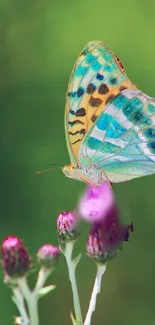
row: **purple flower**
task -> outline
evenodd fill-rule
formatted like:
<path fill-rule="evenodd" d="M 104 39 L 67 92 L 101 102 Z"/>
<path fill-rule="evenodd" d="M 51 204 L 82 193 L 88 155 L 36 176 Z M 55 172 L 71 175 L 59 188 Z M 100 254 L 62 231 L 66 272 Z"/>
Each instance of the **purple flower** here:
<path fill-rule="evenodd" d="M 17 278 L 25 275 L 25 273 L 29 270 L 30 264 L 30 258 L 27 251 L 18 237 L 14 236 L 9 236 L 4 239 L 2 243 L 1 251 L 2 259 L 2 263 L 4 270 L 5 274 L 11 277 Z"/>
<path fill-rule="evenodd" d="M 77 216 L 75 212 L 74 211 L 72 212 L 64 212 L 59 214 L 57 218 L 57 228 L 59 239 L 64 242 L 68 242 L 76 239 L 79 235 L 79 234 L 77 231 Z"/>
<path fill-rule="evenodd" d="M 134 230 L 132 224 L 128 226 L 124 226 L 121 221 L 117 207 L 116 201 L 111 187 L 106 181 L 102 186 L 96 187 L 89 185 L 86 190 L 80 201 L 79 210 L 80 215 L 86 220 L 90 222 L 92 226 L 90 233 L 88 237 L 87 246 L 87 253 L 89 256 L 94 258 L 96 262 L 104 263 L 106 261 L 113 258 L 116 254 L 116 250 L 122 246 L 122 241 L 128 241 L 129 235 L 130 232 Z"/>
<path fill-rule="evenodd" d="M 119 218 L 116 215 L 116 219 L 111 220 L 113 219 L 108 218 L 102 223 L 95 224 L 93 225 L 88 237 L 87 244 L 87 252 L 88 256 L 94 258 L 95 261 L 99 263 L 103 263 L 110 259 L 112 259 L 115 257 L 117 249 L 121 249 L 123 241 L 128 241 L 130 232 L 133 232 L 133 225 L 131 224 L 127 226 L 125 226 L 121 223 Z"/>
<path fill-rule="evenodd" d="M 111 186 L 106 182 L 100 186 L 96 187 L 91 185 L 88 185 L 86 190 L 81 198 L 79 205 L 79 209 L 78 209 L 80 216 L 89 222 L 92 223 L 103 221 L 112 205 L 115 204 L 115 200 Z"/>
<path fill-rule="evenodd" d="M 60 255 L 60 251 L 58 247 L 48 244 L 44 244 L 46 245 L 41 246 L 39 250 L 38 251 L 37 256 L 39 264 L 48 268 L 51 267 L 55 266 L 58 261 Z"/>

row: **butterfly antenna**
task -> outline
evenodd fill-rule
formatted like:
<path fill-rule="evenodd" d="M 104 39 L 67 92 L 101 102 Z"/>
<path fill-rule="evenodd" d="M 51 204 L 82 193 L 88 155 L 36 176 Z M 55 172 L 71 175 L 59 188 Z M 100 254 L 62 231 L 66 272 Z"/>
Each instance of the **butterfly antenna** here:
<path fill-rule="evenodd" d="M 49 169 L 38 171 L 34 173 L 38 175 L 39 174 L 41 174 L 47 172 L 52 171 L 58 168 L 62 168 L 62 166 L 55 164 L 51 164 L 55 167 Z"/>

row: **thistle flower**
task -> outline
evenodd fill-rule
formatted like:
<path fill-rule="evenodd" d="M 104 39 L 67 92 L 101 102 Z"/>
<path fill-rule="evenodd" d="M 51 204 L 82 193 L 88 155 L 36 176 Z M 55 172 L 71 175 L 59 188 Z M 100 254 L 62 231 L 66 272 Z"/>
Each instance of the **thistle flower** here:
<path fill-rule="evenodd" d="M 87 252 L 88 256 L 94 258 L 96 262 L 100 263 L 104 263 L 108 260 L 114 258 L 116 254 L 116 250 L 122 246 L 122 241 L 128 241 L 129 237 L 129 233 L 133 231 L 133 225 L 125 226 L 121 222 L 117 206 L 113 192 L 111 186 L 105 182 L 102 186 L 96 187 L 89 185 L 80 202 L 80 210 L 82 217 L 89 221 L 92 225 L 92 227 L 88 237 L 87 244 Z"/>
<path fill-rule="evenodd" d="M 14 236 L 10 236 L 8 237 L 7 237 L 3 240 L 1 249 L 2 261 L 3 268 L 6 276 L 9 276 L 13 278 L 16 278 L 24 276 L 29 269 L 30 265 L 30 258 L 27 251 L 18 237 Z"/>
<path fill-rule="evenodd" d="M 111 206 L 115 203 L 115 199 L 110 185 L 106 182 L 100 186 L 96 187 L 91 185 L 88 185 L 85 191 L 80 200 L 79 206 L 78 210 L 81 217 L 92 224 L 98 222 L 102 222 L 108 211 Z"/>
<path fill-rule="evenodd" d="M 79 234 L 77 230 L 77 216 L 75 212 L 62 212 L 64 213 L 60 213 L 57 218 L 57 226 L 58 236 L 60 240 L 60 241 L 65 242 L 69 242 L 76 239 L 79 235 Z"/>
<path fill-rule="evenodd" d="M 47 244 L 42 246 L 41 246 L 37 253 L 38 263 L 47 268 L 50 268 L 56 265 L 59 259 L 60 253 L 59 247 L 55 246 L 48 244 Z"/>
<path fill-rule="evenodd" d="M 132 224 L 128 226 L 123 226 L 122 224 L 112 223 L 110 229 L 107 225 L 105 220 L 105 223 L 101 224 L 101 223 L 93 225 L 88 237 L 87 244 L 87 252 L 88 256 L 93 258 L 97 263 L 104 263 L 108 260 L 112 259 L 116 256 L 116 252 L 119 247 L 119 250 L 122 246 L 122 242 L 124 241 L 128 241 L 129 235 L 129 233 L 133 231 L 133 227 Z"/>

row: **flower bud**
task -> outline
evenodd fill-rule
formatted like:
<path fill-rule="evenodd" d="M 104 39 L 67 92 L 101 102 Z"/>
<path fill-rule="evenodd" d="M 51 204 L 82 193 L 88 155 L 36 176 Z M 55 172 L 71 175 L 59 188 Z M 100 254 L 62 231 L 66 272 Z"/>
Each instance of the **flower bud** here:
<path fill-rule="evenodd" d="M 76 239 L 79 235 L 79 234 L 77 231 L 77 217 L 75 212 L 62 212 L 64 213 L 60 213 L 57 218 L 57 226 L 58 236 L 60 240 L 60 241 L 65 242 L 69 242 Z"/>
<path fill-rule="evenodd" d="M 14 236 L 9 236 L 4 239 L 2 243 L 1 251 L 2 259 L 2 263 L 4 270 L 6 276 L 8 276 L 16 278 L 23 276 L 24 276 L 29 269 L 30 265 L 30 258 L 27 251 L 18 237 Z"/>
<path fill-rule="evenodd" d="M 128 241 L 129 237 L 129 233 L 133 231 L 133 227 L 132 224 L 128 226 L 118 225 L 117 225 L 113 223 L 110 228 L 106 230 L 106 229 L 105 225 L 101 224 L 97 224 L 92 226 L 91 232 L 89 234 L 87 242 L 87 252 L 88 256 L 92 258 L 98 263 L 104 263 L 109 260 L 112 260 L 116 255 L 116 253 L 117 249 L 121 249 L 122 247 L 122 242 L 124 241 Z"/>
<path fill-rule="evenodd" d="M 56 265 L 59 259 L 60 253 L 60 251 L 58 247 L 48 244 L 44 244 L 46 245 L 41 246 L 37 253 L 38 263 L 43 266 L 47 268 L 50 268 Z"/>

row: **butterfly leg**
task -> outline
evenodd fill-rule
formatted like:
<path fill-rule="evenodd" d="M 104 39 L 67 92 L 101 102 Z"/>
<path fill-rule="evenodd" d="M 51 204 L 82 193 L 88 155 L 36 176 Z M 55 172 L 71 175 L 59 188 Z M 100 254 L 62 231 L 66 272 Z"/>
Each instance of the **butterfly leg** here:
<path fill-rule="evenodd" d="M 84 182 L 86 183 L 94 186 L 93 182 L 90 181 L 90 180 L 83 176 L 81 176 L 80 179 Z"/>
<path fill-rule="evenodd" d="M 107 182 L 110 186 L 112 189 L 112 185 L 108 177 L 105 172 L 101 169 L 100 168 L 99 182 L 100 186 L 103 182 L 103 180 Z"/>

